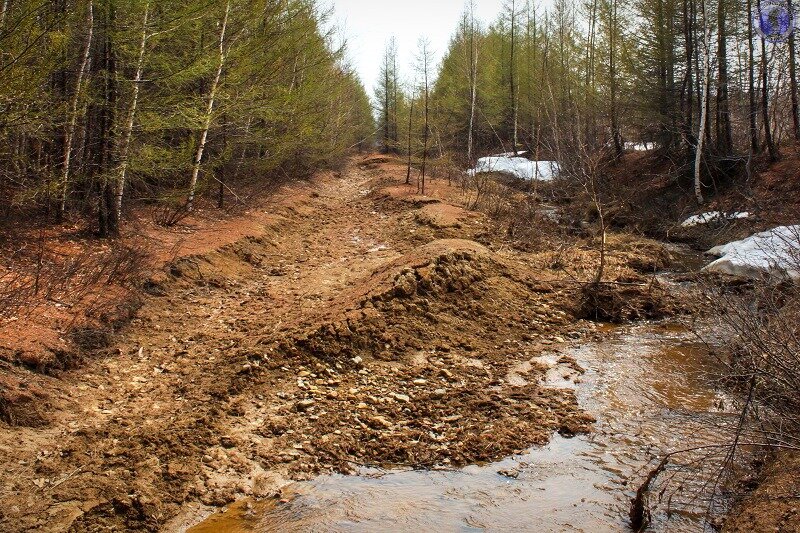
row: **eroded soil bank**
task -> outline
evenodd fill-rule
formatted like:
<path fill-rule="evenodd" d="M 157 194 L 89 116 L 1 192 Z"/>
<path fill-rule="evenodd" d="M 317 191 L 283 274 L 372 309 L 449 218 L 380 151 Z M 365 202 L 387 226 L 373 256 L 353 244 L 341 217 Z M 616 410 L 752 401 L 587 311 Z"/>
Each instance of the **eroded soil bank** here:
<path fill-rule="evenodd" d="M 328 473 L 351 473 L 364 466 L 455 467 L 498 460 L 548 442 L 555 432 L 566 438 L 592 431 L 594 417 L 580 408 L 573 387 L 549 387 L 542 383 L 551 366 L 529 363 L 538 355 L 575 342 L 601 338 L 608 333 L 594 321 L 597 308 L 623 318 L 656 318 L 680 308 L 648 271 L 665 260 L 661 246 L 629 238 L 611 239 L 607 279 L 616 281 L 587 305 L 582 280 L 591 279 L 597 251 L 576 239 L 519 248 L 487 216 L 461 208 L 462 191 L 435 180 L 424 198 L 404 183 L 404 168 L 389 161 L 370 159 L 355 164 L 341 175 L 316 182 L 314 191 L 281 208 L 253 235 L 214 252 L 180 260 L 147 284 L 150 296 L 113 346 L 53 382 L 44 427 L 3 427 L 0 443 L 4 480 L 0 493 L 0 526 L 3 530 L 94 531 L 105 529 L 157 530 L 170 526 L 190 509 L 210 510 L 248 496 L 269 497 L 288 480 L 304 480 Z M 558 363 L 572 369 L 575 381 L 585 370 L 566 355 Z"/>

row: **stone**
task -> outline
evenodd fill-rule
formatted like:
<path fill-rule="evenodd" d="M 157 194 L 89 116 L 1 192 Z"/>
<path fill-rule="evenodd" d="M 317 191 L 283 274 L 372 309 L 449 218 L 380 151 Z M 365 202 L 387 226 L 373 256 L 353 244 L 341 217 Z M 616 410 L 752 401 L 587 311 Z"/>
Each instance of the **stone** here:
<path fill-rule="evenodd" d="M 311 399 L 307 399 L 305 400 L 299 401 L 295 406 L 297 411 L 302 412 L 306 411 L 315 405 L 315 400 Z"/>
<path fill-rule="evenodd" d="M 370 417 L 367 421 L 368 425 L 374 429 L 387 429 L 392 428 L 393 424 L 383 416 L 376 416 L 374 417 Z"/>

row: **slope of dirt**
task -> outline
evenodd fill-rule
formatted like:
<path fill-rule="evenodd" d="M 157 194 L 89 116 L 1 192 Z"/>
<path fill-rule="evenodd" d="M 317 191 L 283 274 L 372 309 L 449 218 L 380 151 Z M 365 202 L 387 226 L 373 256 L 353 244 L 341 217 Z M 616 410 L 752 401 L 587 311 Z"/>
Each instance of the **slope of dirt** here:
<path fill-rule="evenodd" d="M 770 531 L 792 533 L 800 532 L 800 455 L 796 452 L 782 452 L 775 460 L 771 461 L 761 474 L 760 479 L 754 480 L 756 488 L 735 507 L 724 524 L 723 531 L 729 533 L 743 533 L 761 531 Z"/>
<path fill-rule="evenodd" d="M 59 393 L 58 381 L 51 378 L 82 365 L 88 357 L 111 350 L 115 332 L 132 318 L 142 303 L 139 282 L 149 278 L 143 289 L 158 292 L 158 285 L 167 278 L 161 269 L 166 263 L 176 261 L 181 267 L 222 247 L 229 246 L 232 253 L 248 253 L 248 238 L 255 239 L 263 233 L 264 227 L 308 203 L 315 183 L 333 177 L 327 172 L 313 177 L 308 184 L 297 183 L 277 189 L 269 196 L 258 199 L 246 209 L 240 208 L 225 212 L 217 210 L 199 210 L 172 228 L 155 224 L 153 213 L 143 207 L 129 214 L 124 235 L 118 240 L 99 239 L 77 226 L 15 225 L 0 232 L 0 419 L 15 425 L 39 426 L 47 424 L 52 396 Z"/>
<path fill-rule="evenodd" d="M 591 430 L 591 419 L 581 412 L 571 391 L 543 388 L 538 380 L 548 369 L 529 362 L 539 354 L 596 334 L 596 324 L 579 319 L 583 285 L 563 276 L 555 262 L 569 260 L 577 277 L 590 271 L 595 252 L 578 247 L 571 252 L 519 252 L 502 239 L 488 218 L 457 206 L 458 189 L 437 180 L 425 198 L 403 184 L 404 168 L 385 159 L 371 159 L 339 176 L 315 181 L 314 191 L 271 213 L 249 237 L 175 261 L 167 273 L 151 278 L 143 306 L 122 334 L 109 339 L 110 347 L 93 354 L 84 367 L 44 379 L 50 393 L 48 422 L 41 428 L 4 427 L 0 435 L 0 458 L 5 476 L 0 491 L 0 529 L 41 531 L 160 530 L 191 507 L 225 505 L 244 495 L 271 496 L 284 478 L 305 479 L 323 472 L 348 472 L 363 464 L 439 467 L 494 460 L 548 440 L 555 430 L 567 436 Z M 654 283 L 635 272 L 641 254 L 615 253 L 612 245 L 608 272 L 645 295 Z M 559 371 L 577 381 L 580 369 L 567 362 Z"/>
<path fill-rule="evenodd" d="M 752 160 L 752 176 L 748 179 L 744 164 L 730 167 L 731 177 L 718 176 L 712 188 L 706 192 L 706 204 L 699 206 L 694 196 L 691 169 L 678 167 L 675 160 L 666 158 L 656 152 L 643 152 L 629 153 L 608 168 L 608 189 L 614 198 L 613 206 L 609 207 L 607 214 L 613 225 L 632 231 L 640 231 L 660 239 L 686 242 L 700 250 L 707 250 L 714 246 L 741 239 L 776 226 L 796 224 L 800 218 L 800 182 L 797 178 L 797 170 L 800 165 L 800 143 L 782 145 L 779 162 L 769 163 L 764 154 Z M 689 216 L 712 211 L 731 212 L 749 212 L 752 216 L 748 219 L 722 221 L 686 228 L 680 226 Z"/>

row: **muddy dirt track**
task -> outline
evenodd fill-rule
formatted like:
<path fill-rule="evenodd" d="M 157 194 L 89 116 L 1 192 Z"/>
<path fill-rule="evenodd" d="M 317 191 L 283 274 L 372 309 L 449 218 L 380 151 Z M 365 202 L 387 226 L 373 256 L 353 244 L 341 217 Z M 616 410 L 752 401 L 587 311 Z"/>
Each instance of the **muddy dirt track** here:
<path fill-rule="evenodd" d="M 404 168 L 377 158 L 356 162 L 339 176 L 296 187 L 287 201 L 273 203 L 271 221 L 257 234 L 203 256 L 183 258 L 146 284 L 147 302 L 110 351 L 60 378 L 48 425 L 42 428 L 4 428 L 0 442 L 3 482 L 0 491 L 0 530 L 9 531 L 175 530 L 210 510 L 246 496 L 273 497 L 284 480 L 308 479 L 322 472 L 351 472 L 360 465 L 450 467 L 495 460 L 549 440 L 554 431 L 568 437 L 591 430 L 592 418 L 582 413 L 571 391 L 540 387 L 538 378 L 551 369 L 525 363 L 544 350 L 599 334 L 596 324 L 581 319 L 581 285 L 554 269 L 553 251 L 523 252 L 512 248 L 488 217 L 459 207 L 459 190 L 436 181 L 426 197 L 416 195 L 416 188 L 403 185 Z M 627 264 L 641 254 L 611 256 L 610 274 L 632 285 L 649 280 Z M 582 369 L 570 359 L 555 363 L 564 377 L 580 381 Z M 585 260 L 594 252 L 578 247 L 569 255 L 559 251 L 558 262 Z"/>

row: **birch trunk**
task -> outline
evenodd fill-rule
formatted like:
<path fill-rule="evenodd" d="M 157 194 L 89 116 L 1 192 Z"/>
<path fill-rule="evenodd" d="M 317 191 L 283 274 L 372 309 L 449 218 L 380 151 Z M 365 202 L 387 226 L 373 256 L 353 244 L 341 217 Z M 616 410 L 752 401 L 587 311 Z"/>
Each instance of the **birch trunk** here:
<path fill-rule="evenodd" d="M 471 91 L 470 114 L 468 133 L 468 159 L 470 164 L 473 165 L 474 135 L 474 126 L 476 109 L 477 95 L 477 76 L 478 54 L 477 42 L 475 38 L 474 4 L 470 8 L 470 87 Z"/>
<path fill-rule="evenodd" d="M 706 137 L 705 133 L 708 116 L 708 102 L 710 79 L 710 51 L 711 29 L 708 23 L 707 16 L 707 0 L 703 0 L 702 4 L 705 36 L 704 37 L 704 61 L 703 82 L 701 119 L 700 123 L 697 148 L 695 156 L 695 177 L 694 181 L 695 189 L 695 193 L 698 203 L 702 205 L 704 202 L 704 198 L 702 190 L 701 169 L 704 149 L 704 144 Z"/>
<path fill-rule="evenodd" d="M 86 20 L 88 31 L 80 67 L 78 71 L 75 90 L 70 109 L 70 116 L 65 135 L 62 169 L 61 195 L 58 216 L 59 221 L 62 221 L 65 213 L 69 184 L 73 146 L 79 111 L 80 99 L 83 87 L 83 81 L 88 67 L 94 32 L 94 18 L 93 1 L 89 0 Z"/>
<path fill-rule="evenodd" d="M 231 6 L 230 0 L 227 3 L 220 31 L 219 46 L 219 60 L 217 70 L 209 94 L 207 109 L 203 127 L 194 160 L 193 169 L 189 189 L 186 206 L 187 211 L 193 211 L 197 185 L 203 156 L 209 131 L 211 126 L 216 96 L 227 56 L 225 49 L 225 39 Z"/>
<path fill-rule="evenodd" d="M 123 199 L 126 182 L 126 178 L 129 161 L 129 151 L 130 147 L 140 91 L 146 47 L 148 38 L 147 28 L 149 16 L 149 0 L 145 6 L 142 27 L 142 34 L 137 64 L 137 68 L 134 80 L 133 93 L 120 153 L 120 158 L 121 162 L 117 179 L 115 195 L 115 211 L 117 221 L 121 220 Z"/>
<path fill-rule="evenodd" d="M 756 93 L 754 68 L 755 58 L 755 51 L 753 41 L 754 36 L 753 27 L 753 20 L 751 16 L 748 16 L 748 75 L 749 117 L 750 150 L 752 155 L 759 152 L 759 143 L 757 123 Z M 747 10 L 748 14 L 752 13 L 752 0 L 747 0 Z"/>

